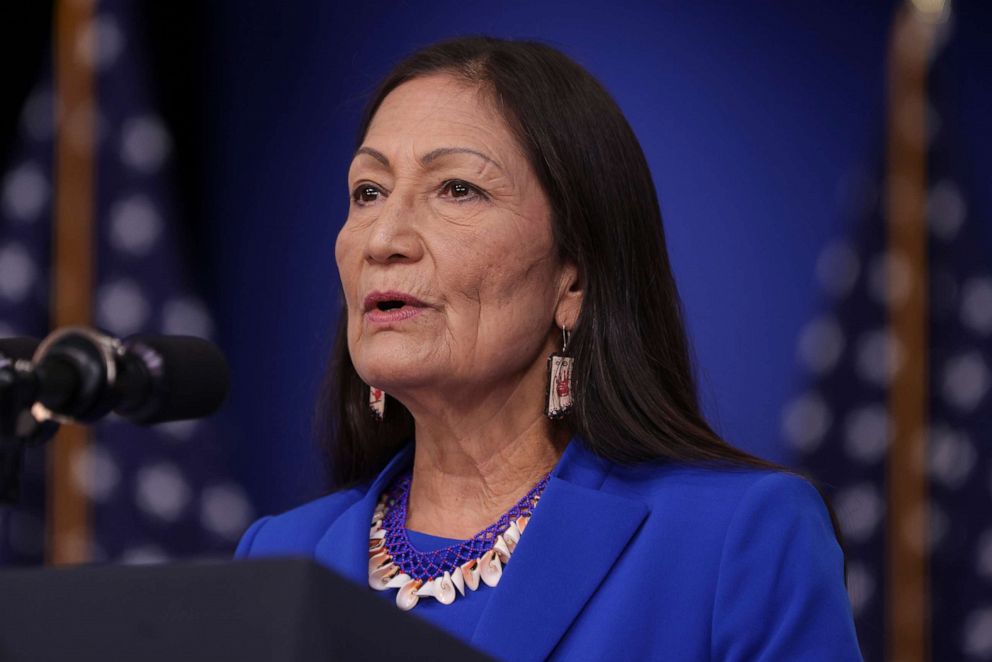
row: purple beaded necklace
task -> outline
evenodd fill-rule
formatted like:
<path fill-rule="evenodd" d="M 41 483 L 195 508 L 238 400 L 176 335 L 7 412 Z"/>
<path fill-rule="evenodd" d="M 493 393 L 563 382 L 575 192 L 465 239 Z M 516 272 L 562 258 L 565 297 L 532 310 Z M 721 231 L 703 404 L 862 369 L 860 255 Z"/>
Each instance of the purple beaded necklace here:
<path fill-rule="evenodd" d="M 509 560 L 551 476 L 549 472 L 522 498 L 494 523 L 471 538 L 434 551 L 424 552 L 416 549 L 409 540 L 406 522 L 412 475 L 408 473 L 398 478 L 383 494 L 373 516 L 369 547 L 369 585 L 378 590 L 398 587 L 397 604 L 404 609 L 411 609 L 421 597 L 430 596 L 447 605 L 454 600 L 456 590 L 463 596 L 466 588 L 477 590 L 480 581 L 494 587 L 502 574 L 502 565 Z"/>

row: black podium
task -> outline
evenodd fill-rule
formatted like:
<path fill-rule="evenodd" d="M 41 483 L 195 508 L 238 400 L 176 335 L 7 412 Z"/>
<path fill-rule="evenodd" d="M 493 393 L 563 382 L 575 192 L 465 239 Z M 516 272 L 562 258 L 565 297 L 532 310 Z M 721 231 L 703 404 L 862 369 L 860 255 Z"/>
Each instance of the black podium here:
<path fill-rule="evenodd" d="M 400 612 L 389 601 L 304 558 L 263 560 L 183 563 L 153 566 L 91 566 L 63 569 L 0 570 L 0 659 L 4 662 L 97 661 L 136 660 L 141 662 L 219 660 L 259 661 L 364 660 L 463 660 L 490 659 L 411 614 Z"/>

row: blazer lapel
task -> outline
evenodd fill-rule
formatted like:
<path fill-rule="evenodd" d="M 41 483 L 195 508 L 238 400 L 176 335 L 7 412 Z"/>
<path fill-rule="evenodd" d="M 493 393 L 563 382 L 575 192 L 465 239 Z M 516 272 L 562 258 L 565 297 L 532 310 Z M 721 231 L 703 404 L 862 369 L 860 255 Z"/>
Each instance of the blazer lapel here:
<path fill-rule="evenodd" d="M 474 646 L 496 657 L 518 660 L 539 660 L 547 657 L 599 585 L 649 512 L 644 502 L 598 491 L 611 465 L 593 456 L 574 439 L 554 473 L 526 530 L 505 569 L 499 584 L 493 591 L 472 639 Z"/>
<path fill-rule="evenodd" d="M 410 443 L 394 456 L 387 465 L 373 481 L 363 496 L 343 512 L 328 529 L 315 546 L 315 559 L 358 584 L 368 584 L 368 564 L 367 541 L 373 511 L 381 493 L 392 479 L 408 464 L 413 451 L 413 444 Z M 354 543 L 361 540 L 361 544 Z"/>

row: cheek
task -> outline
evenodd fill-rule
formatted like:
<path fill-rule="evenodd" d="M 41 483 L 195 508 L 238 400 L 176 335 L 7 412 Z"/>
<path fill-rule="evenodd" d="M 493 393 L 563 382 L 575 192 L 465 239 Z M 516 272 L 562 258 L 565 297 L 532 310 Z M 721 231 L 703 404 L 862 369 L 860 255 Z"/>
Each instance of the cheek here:
<path fill-rule="evenodd" d="M 526 254 L 510 254 L 490 263 L 485 272 L 482 286 L 486 303 L 501 309 L 543 307 L 548 300 L 552 291 L 550 287 L 550 273 L 551 261 L 542 255 Z"/>
<path fill-rule="evenodd" d="M 343 269 L 345 265 L 351 248 L 350 243 L 351 233 L 347 220 L 345 224 L 338 234 L 335 241 L 334 250 L 335 259 L 339 270 Z"/>
<path fill-rule="evenodd" d="M 550 237 L 527 236 L 515 231 L 487 233 L 485 239 L 453 244 L 439 263 L 438 275 L 441 286 L 449 295 L 457 295 L 458 301 L 453 301 L 454 323 L 463 328 L 456 330 L 455 337 L 471 338 L 484 348 L 496 345 L 510 346 L 543 342 L 546 324 L 553 316 L 555 264 Z"/>
<path fill-rule="evenodd" d="M 335 245 L 335 257 L 344 300 L 344 309 L 341 314 L 347 315 L 346 332 L 349 352 L 354 357 L 354 344 L 357 337 L 357 330 L 355 322 L 355 317 L 351 312 L 351 308 L 350 301 L 351 297 L 349 293 L 351 281 L 346 259 L 347 249 L 342 240 L 342 231 L 338 236 Z"/>
<path fill-rule="evenodd" d="M 334 253 L 339 274 L 347 301 L 351 287 L 357 274 L 357 266 L 361 260 L 355 254 L 361 250 L 357 235 L 347 222 L 336 238 Z"/>
<path fill-rule="evenodd" d="M 556 264 L 549 222 L 542 219 L 543 214 L 537 210 L 529 210 L 530 214 L 517 214 L 502 225 L 501 232 L 492 232 L 485 243 L 484 267 L 481 280 L 483 289 L 487 294 L 491 304 L 503 307 L 543 307 L 549 304 L 554 292 L 553 273 Z"/>
<path fill-rule="evenodd" d="M 353 293 L 359 276 L 360 257 L 356 257 L 356 251 L 361 250 L 357 235 L 350 225 L 346 224 L 338 234 L 335 244 L 335 258 L 345 300 L 345 313 L 348 317 L 347 326 L 347 334 L 349 350 L 354 355 L 355 346 L 359 338 L 361 330 L 361 316 L 355 314 L 352 308 Z"/>
<path fill-rule="evenodd" d="M 434 252 L 436 260 L 439 284 L 446 295 L 487 305 L 500 305 L 511 304 L 522 297 L 529 298 L 546 278 L 545 274 L 553 265 L 549 258 L 550 250 L 541 246 L 545 242 L 539 242 L 533 237 L 526 238 L 494 232 L 477 236 L 456 238 Z"/>

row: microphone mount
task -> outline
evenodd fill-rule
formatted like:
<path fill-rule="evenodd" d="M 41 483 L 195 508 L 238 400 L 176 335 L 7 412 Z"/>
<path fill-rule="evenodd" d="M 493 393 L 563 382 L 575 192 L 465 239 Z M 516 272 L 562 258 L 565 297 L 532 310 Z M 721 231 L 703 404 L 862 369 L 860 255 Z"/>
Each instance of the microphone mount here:
<path fill-rule="evenodd" d="M 119 375 L 118 362 L 124 355 L 124 347 L 120 340 L 84 327 L 66 327 L 53 332 L 40 343 L 33 356 L 35 385 L 37 400 L 32 409 L 37 418 L 61 423 L 92 422 L 100 419 L 112 410 Z"/>
<path fill-rule="evenodd" d="M 140 335 L 121 340 L 92 329 L 81 327 L 66 327 L 53 332 L 39 343 L 30 338 L 0 339 L 0 503 L 16 501 L 17 483 L 24 446 L 48 441 L 62 423 L 92 423 L 113 412 L 132 422 L 145 425 L 174 420 L 198 418 L 211 414 L 221 405 L 227 393 L 229 380 L 227 363 L 220 351 L 206 340 L 189 336 L 162 336 Z"/>
<path fill-rule="evenodd" d="M 52 438 L 59 428 L 59 422 L 36 416 L 32 410 L 36 393 L 33 365 L 30 358 L 39 342 L 31 338 L 13 338 L 0 341 L 0 505 L 17 503 L 20 490 L 20 476 L 23 466 L 24 447 L 39 445 Z"/>

